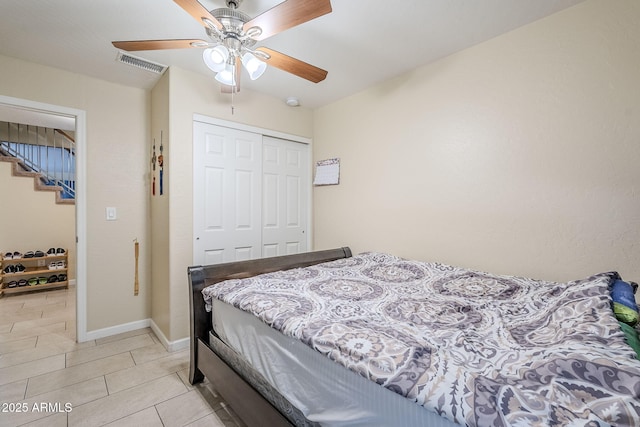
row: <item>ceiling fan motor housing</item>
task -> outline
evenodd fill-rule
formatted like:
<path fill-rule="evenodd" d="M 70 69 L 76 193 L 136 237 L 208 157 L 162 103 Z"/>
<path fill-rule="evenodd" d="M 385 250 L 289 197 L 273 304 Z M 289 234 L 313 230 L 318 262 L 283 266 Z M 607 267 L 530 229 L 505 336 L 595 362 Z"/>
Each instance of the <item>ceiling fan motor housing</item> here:
<path fill-rule="evenodd" d="M 227 40 L 232 39 L 241 41 L 241 45 L 245 47 L 251 47 L 257 42 L 245 33 L 243 27 L 245 23 L 249 21 L 251 17 L 240 11 L 229 8 L 218 8 L 220 9 L 215 9 L 210 12 L 223 26 L 222 35 L 209 28 L 205 29 L 210 38 L 216 41 L 220 41 L 227 45 Z M 232 41 L 229 41 L 228 49 L 236 46 Z"/>

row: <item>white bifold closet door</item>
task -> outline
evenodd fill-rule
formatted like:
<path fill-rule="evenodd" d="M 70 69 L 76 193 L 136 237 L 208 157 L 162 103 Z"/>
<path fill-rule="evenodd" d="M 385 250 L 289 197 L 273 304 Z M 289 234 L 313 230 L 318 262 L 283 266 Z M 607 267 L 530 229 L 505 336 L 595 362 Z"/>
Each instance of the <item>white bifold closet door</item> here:
<path fill-rule="evenodd" d="M 204 265 L 303 252 L 307 250 L 307 230 L 309 194 L 309 145 L 202 122 L 194 121 L 194 263 Z"/>

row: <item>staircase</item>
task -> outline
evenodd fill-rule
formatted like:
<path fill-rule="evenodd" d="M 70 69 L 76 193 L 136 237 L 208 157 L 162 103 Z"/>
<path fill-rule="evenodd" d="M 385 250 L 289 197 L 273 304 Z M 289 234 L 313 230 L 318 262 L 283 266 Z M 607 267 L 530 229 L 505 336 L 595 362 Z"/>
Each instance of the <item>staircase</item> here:
<path fill-rule="evenodd" d="M 55 191 L 57 204 L 75 204 L 75 142 L 72 136 L 61 130 L 14 123 L 0 122 L 0 161 L 12 162 L 12 176 L 31 177 L 34 181 L 34 189 L 40 191 Z"/>

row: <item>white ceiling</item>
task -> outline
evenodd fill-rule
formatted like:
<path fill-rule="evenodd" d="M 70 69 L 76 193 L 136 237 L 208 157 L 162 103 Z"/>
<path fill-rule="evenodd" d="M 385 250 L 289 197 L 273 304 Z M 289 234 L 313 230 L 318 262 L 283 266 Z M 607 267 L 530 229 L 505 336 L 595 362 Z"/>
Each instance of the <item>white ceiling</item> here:
<path fill-rule="evenodd" d="M 305 107 L 317 108 L 383 81 L 576 4 L 584 0 L 332 0 L 333 12 L 267 39 L 256 46 L 263 45 L 328 70 L 328 79 L 316 85 L 272 67 L 258 80 L 251 82 L 245 73 L 242 79 L 242 89 L 250 89 L 284 99 L 290 96 L 297 96 Z M 0 54 L 75 72 L 126 85 L 149 89 L 158 81 L 158 75 L 116 62 L 117 50 L 110 42 L 116 40 L 131 40 L 189 38 L 207 39 L 202 26 L 171 0 L 2 0 L 0 6 Z M 176 66 L 214 77 L 203 63 L 200 49 L 133 52 L 136 56 L 168 66 Z M 244 0 L 239 9 L 253 17 L 278 4 L 282 0 Z M 199 0 L 208 10 L 224 6 L 224 0 Z"/>

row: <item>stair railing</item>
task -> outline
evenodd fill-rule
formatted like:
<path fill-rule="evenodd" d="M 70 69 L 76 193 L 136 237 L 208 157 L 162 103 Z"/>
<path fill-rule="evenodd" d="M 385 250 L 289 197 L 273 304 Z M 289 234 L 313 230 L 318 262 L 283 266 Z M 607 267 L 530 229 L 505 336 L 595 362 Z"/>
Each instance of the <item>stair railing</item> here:
<path fill-rule="evenodd" d="M 63 190 L 62 198 L 75 198 L 75 143 L 71 137 L 62 130 L 20 124 L 6 123 L 5 132 L 0 132 L 0 150 L 6 154 L 17 158 L 31 171 L 39 173 L 44 184 L 60 186 Z"/>

